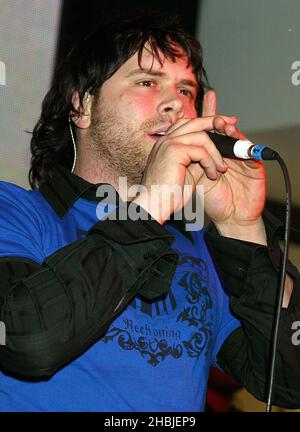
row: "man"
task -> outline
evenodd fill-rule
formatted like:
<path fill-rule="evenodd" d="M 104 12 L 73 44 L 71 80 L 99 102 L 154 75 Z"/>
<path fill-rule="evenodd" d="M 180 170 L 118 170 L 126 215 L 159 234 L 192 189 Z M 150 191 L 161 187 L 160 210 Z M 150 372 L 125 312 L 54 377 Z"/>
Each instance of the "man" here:
<path fill-rule="evenodd" d="M 1 318 L 7 328 L 7 344 L 0 349 L 1 379 L 0 406 L 7 411 L 202 411 L 204 406 L 208 372 L 212 363 L 230 373 L 259 398 L 264 399 L 268 362 L 268 353 L 278 275 L 277 260 L 279 227 L 270 215 L 261 216 L 265 197 L 265 171 L 260 162 L 223 159 L 205 131 L 212 131 L 240 138 L 236 117 L 216 115 L 216 97 L 213 91 L 207 92 L 203 100 L 205 75 L 198 42 L 184 33 L 175 20 L 155 16 L 117 21 L 98 29 L 73 49 L 58 69 L 51 87 L 44 100 L 41 117 L 33 132 L 30 180 L 34 191 L 27 191 L 7 183 L 1 183 L 0 253 L 1 259 Z M 274 390 L 274 402 L 290 407 L 299 407 L 299 375 L 295 366 L 299 355 L 290 342 L 290 325 L 299 310 L 299 274 L 290 264 L 287 281 Z M 179 221 L 168 219 L 189 202 L 184 185 L 205 187 L 205 209 L 212 222 L 208 230 L 187 232 Z M 129 186 L 142 184 L 141 192 L 131 202 L 119 185 L 120 177 L 126 177 Z M 117 204 L 97 195 L 97 188 L 111 184 L 120 194 Z M 163 199 L 159 191 L 178 185 L 182 192 Z M 136 220 L 120 218 L 121 210 L 129 215 L 132 209 L 142 216 Z M 150 195 L 153 184 L 158 187 L 156 196 Z M 217 263 L 215 267 L 208 245 Z"/>

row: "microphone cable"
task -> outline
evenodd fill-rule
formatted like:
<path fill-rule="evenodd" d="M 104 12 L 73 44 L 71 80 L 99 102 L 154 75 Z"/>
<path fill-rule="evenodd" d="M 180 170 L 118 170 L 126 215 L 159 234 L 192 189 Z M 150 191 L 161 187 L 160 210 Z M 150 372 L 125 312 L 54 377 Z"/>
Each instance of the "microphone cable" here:
<path fill-rule="evenodd" d="M 269 370 L 266 393 L 267 397 L 266 412 L 272 412 L 272 400 L 274 381 L 274 375 L 276 363 L 276 359 L 278 340 L 278 336 L 284 291 L 286 276 L 286 269 L 290 239 L 291 211 L 291 202 L 292 198 L 291 193 L 291 184 L 287 168 L 285 163 L 278 153 L 274 151 L 275 155 L 273 160 L 277 160 L 282 170 L 285 182 L 286 200 L 286 214 L 284 232 L 284 246 L 281 261 L 281 267 L 277 291 L 275 310 L 272 333 L 271 334 L 270 357 L 268 370 Z"/>

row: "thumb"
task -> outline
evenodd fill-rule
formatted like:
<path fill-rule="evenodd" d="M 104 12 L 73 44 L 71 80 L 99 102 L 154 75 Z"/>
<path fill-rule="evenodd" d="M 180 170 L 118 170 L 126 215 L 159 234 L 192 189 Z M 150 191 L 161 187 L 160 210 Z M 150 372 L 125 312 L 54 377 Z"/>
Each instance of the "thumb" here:
<path fill-rule="evenodd" d="M 215 90 L 210 89 L 212 90 L 208 90 L 204 95 L 203 100 L 202 117 L 211 116 L 215 116 L 217 112 L 217 96 Z"/>

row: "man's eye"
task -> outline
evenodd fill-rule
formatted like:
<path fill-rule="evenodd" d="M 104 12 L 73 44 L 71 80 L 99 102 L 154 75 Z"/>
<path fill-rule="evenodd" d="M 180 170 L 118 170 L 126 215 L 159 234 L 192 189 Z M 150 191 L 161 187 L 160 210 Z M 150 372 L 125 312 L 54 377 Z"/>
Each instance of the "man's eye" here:
<path fill-rule="evenodd" d="M 155 83 L 152 81 L 148 80 L 144 80 L 142 81 L 141 81 L 137 84 L 144 87 L 152 87 Z"/>
<path fill-rule="evenodd" d="M 182 94 L 191 98 L 195 97 L 194 96 L 193 92 L 187 89 L 183 88 L 179 89 L 179 92 Z"/>

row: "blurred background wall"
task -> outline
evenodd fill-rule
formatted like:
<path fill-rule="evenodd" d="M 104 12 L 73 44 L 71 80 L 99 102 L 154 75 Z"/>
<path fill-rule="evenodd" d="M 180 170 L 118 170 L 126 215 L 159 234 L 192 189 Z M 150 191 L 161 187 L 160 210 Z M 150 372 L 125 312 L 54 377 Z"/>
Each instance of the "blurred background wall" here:
<path fill-rule="evenodd" d="M 61 0 L 52 0 L 48 2 L 44 0 L 0 0 L 0 60 L 5 66 L 5 85 L 1 85 L 0 78 L 0 126 L 1 130 L 0 149 L 0 179 L 16 183 L 23 186 L 28 187 L 27 176 L 30 158 L 29 153 L 29 147 L 30 135 L 24 131 L 32 130 L 40 114 L 41 103 L 50 82 L 55 59 L 56 47 L 59 29 Z"/>

